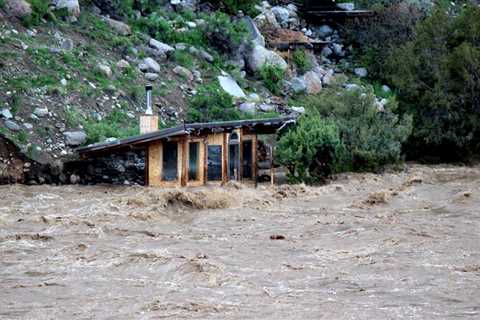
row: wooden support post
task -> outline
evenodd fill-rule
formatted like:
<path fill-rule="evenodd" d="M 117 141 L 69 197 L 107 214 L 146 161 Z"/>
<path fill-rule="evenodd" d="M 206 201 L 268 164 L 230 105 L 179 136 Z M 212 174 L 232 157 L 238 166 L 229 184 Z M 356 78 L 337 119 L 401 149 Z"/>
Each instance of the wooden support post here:
<path fill-rule="evenodd" d="M 222 183 L 227 183 L 228 181 L 228 137 L 227 133 L 223 133 L 223 141 L 222 164 Z"/>
<path fill-rule="evenodd" d="M 182 159 L 181 164 L 182 162 L 181 175 L 181 186 L 183 187 L 187 185 L 188 177 L 188 137 L 186 137 L 181 141 L 182 145 L 182 151 L 181 155 Z"/>
<path fill-rule="evenodd" d="M 258 138 L 257 134 L 255 134 L 252 139 L 252 166 L 253 176 L 255 187 L 256 189 L 258 185 L 257 173 L 258 171 L 257 146 L 257 138 Z"/>
<path fill-rule="evenodd" d="M 208 142 L 206 138 L 203 142 L 204 151 L 203 154 L 203 184 L 206 185 L 208 180 Z"/>
<path fill-rule="evenodd" d="M 270 146 L 270 157 L 271 155 L 270 164 L 270 169 L 271 185 L 274 186 L 275 182 L 275 176 L 274 159 L 274 150 L 273 146 Z"/>
<path fill-rule="evenodd" d="M 238 181 L 244 182 L 243 181 L 243 151 L 244 153 L 243 146 L 243 139 L 244 131 L 242 127 L 239 131 L 240 131 L 239 140 L 239 163 L 240 161 L 239 168 L 239 177 Z"/>

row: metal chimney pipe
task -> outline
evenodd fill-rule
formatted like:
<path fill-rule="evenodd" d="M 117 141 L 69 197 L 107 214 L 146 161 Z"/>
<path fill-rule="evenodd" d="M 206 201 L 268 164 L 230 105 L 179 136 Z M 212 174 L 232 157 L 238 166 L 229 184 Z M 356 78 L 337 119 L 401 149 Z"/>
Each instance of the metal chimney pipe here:
<path fill-rule="evenodd" d="M 146 88 L 146 110 L 145 114 L 148 115 L 153 115 L 152 102 L 152 89 L 153 89 L 151 85 L 146 85 L 145 90 Z"/>

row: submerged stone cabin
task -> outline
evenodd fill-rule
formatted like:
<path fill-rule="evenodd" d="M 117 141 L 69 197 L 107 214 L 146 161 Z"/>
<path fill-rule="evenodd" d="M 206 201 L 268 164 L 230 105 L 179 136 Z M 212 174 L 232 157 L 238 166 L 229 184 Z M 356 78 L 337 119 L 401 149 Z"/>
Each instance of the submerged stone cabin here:
<path fill-rule="evenodd" d="M 158 117 L 147 114 L 140 118 L 141 135 L 106 143 L 97 144 L 77 149 L 81 159 L 85 160 L 103 157 L 109 154 L 134 153 L 143 153 L 145 158 L 144 173 L 144 185 L 166 187 L 199 186 L 211 183 L 224 183 L 232 180 L 245 182 L 249 181 L 256 182 L 258 163 L 257 155 L 259 135 L 276 134 L 278 130 L 295 121 L 295 117 L 282 117 L 270 119 L 263 119 L 202 123 L 195 123 L 185 124 L 172 128 L 158 130 Z"/>

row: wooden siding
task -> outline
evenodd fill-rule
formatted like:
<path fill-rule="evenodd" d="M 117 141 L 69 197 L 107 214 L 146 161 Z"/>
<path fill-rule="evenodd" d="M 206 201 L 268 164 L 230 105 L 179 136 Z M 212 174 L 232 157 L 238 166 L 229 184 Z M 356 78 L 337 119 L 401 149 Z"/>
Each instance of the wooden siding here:
<path fill-rule="evenodd" d="M 228 174 L 229 138 L 229 134 L 225 133 L 214 133 L 199 137 L 186 136 L 169 140 L 178 143 L 177 172 L 177 177 L 176 181 L 163 181 L 162 177 L 163 155 L 163 142 L 158 142 L 150 143 L 148 147 L 147 172 L 148 176 L 147 180 L 149 186 L 166 187 L 199 186 L 209 183 L 208 178 L 208 162 L 208 145 L 217 145 L 222 147 L 222 180 L 211 183 L 223 183 L 227 182 L 229 178 Z M 188 173 L 189 169 L 189 142 L 199 142 L 198 180 L 194 181 L 189 181 Z M 243 151 L 242 141 L 248 140 L 252 140 L 252 178 L 256 176 L 257 138 L 256 134 L 243 134 L 243 130 L 238 130 L 240 145 L 240 157 L 242 157 Z M 240 167 L 240 177 L 242 177 L 242 170 L 243 164 Z"/>

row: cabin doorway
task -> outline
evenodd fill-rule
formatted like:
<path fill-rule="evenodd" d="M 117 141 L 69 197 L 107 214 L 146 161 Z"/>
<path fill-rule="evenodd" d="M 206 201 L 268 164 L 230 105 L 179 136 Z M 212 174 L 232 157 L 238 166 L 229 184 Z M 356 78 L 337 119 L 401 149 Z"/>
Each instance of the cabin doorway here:
<path fill-rule="evenodd" d="M 234 132 L 230 135 L 229 144 L 229 155 L 228 159 L 229 167 L 229 180 L 233 180 L 237 181 L 240 180 L 240 142 L 238 134 Z"/>
<path fill-rule="evenodd" d="M 252 140 L 244 140 L 246 141 L 242 141 L 242 178 L 247 179 L 251 179 L 253 176 L 253 144 Z"/>

